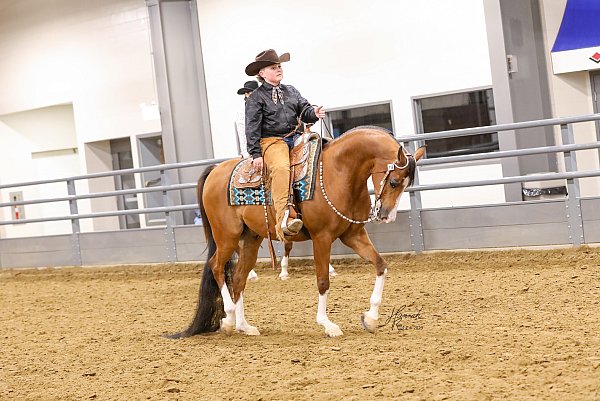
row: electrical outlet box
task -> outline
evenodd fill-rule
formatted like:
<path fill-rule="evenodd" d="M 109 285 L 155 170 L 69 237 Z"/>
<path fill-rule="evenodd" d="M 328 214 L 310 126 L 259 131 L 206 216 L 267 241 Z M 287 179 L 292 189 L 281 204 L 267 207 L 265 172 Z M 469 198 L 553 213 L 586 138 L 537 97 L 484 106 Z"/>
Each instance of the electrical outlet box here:
<path fill-rule="evenodd" d="M 24 205 L 11 205 L 12 217 L 13 220 L 20 220 L 25 219 Z M 23 195 L 22 191 L 9 192 L 10 202 L 19 202 L 23 201 Z"/>

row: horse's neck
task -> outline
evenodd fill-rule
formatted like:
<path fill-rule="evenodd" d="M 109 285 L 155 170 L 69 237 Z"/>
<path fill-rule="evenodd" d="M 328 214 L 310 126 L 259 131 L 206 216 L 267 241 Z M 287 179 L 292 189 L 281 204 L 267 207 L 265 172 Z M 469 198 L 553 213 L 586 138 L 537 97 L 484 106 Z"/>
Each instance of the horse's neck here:
<path fill-rule="evenodd" d="M 327 155 L 328 157 L 324 158 L 324 169 L 333 169 L 342 181 L 350 181 L 358 185 L 365 185 L 372 171 L 377 154 L 376 150 L 378 145 L 374 138 L 359 136 L 344 138 L 344 143 L 339 143 L 337 150 L 332 146 Z"/>
<path fill-rule="evenodd" d="M 333 174 L 335 178 L 333 185 L 343 188 L 350 191 L 355 194 L 363 193 L 368 195 L 367 188 L 367 181 L 371 175 L 377 157 L 379 145 L 374 137 L 362 136 L 358 136 L 344 138 L 344 142 L 331 147 L 324 158 L 324 168 Z"/>

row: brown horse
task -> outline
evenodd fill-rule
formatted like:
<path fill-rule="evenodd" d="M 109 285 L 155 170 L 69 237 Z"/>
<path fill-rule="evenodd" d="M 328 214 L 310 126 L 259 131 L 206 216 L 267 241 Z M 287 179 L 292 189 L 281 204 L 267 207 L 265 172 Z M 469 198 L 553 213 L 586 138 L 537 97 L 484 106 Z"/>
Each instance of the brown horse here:
<path fill-rule="evenodd" d="M 420 147 L 412 156 L 385 130 L 377 127 L 357 127 L 325 145 L 320 157 L 319 183 L 312 199 L 299 203 L 304 227 L 291 241 L 312 240 L 318 292 L 317 323 L 324 327 L 326 335 L 335 337 L 343 334 L 339 327 L 329 320 L 326 311 L 329 283 L 328 269 L 332 242 L 338 238 L 360 256 L 374 265 L 376 270 L 376 280 L 370 300 L 370 309 L 362 314 L 362 324 L 367 331 L 374 332 L 377 326 L 387 265 L 370 241 L 364 224 L 369 221 L 390 222 L 395 220 L 400 196 L 413 180 L 417 161 L 423 156 L 425 149 Z M 248 274 L 255 264 L 259 248 L 267 233 L 266 215 L 268 215 L 270 235 L 275 238 L 273 209 L 266 213 L 262 206 L 228 206 L 228 183 L 230 175 L 238 160 L 230 160 L 206 169 L 198 183 L 198 199 L 208 246 L 208 258 L 203 274 L 198 305 L 194 319 L 187 329 L 168 337 L 177 338 L 220 330 L 228 335 L 235 330 L 250 335 L 259 335 L 257 328 L 248 324 L 244 316 L 243 294 Z M 373 181 L 376 197 L 373 209 L 367 183 L 370 176 Z M 236 265 L 232 257 L 236 251 L 239 258 Z"/>

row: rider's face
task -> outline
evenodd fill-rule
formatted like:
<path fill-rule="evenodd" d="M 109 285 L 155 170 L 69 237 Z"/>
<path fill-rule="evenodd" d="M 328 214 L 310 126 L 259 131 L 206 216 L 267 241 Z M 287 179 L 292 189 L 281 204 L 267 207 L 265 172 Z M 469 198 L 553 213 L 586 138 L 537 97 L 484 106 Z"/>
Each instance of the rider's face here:
<path fill-rule="evenodd" d="M 283 72 L 281 64 L 274 64 L 269 66 L 265 67 L 259 71 L 259 75 L 267 82 L 275 86 L 279 85 L 279 84 L 283 78 Z"/>

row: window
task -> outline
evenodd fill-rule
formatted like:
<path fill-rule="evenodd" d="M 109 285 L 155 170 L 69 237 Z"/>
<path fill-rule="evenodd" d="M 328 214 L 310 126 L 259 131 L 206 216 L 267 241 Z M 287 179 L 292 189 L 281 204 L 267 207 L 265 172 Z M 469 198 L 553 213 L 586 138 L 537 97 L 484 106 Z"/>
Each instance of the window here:
<path fill-rule="evenodd" d="M 491 89 L 484 89 L 465 92 L 414 99 L 418 133 L 424 133 L 494 125 L 496 124 L 495 112 L 493 98 L 493 93 Z M 489 133 L 461 137 L 430 140 L 425 141 L 427 146 L 427 157 L 431 158 L 446 156 L 452 156 L 495 151 L 499 150 L 497 133 Z"/>
<path fill-rule="evenodd" d="M 392 131 L 391 102 L 350 107 L 336 110 L 331 110 L 327 112 L 327 117 L 330 124 L 331 133 L 334 138 L 339 136 L 351 129 L 358 126 L 365 125 L 378 126 Z"/>

